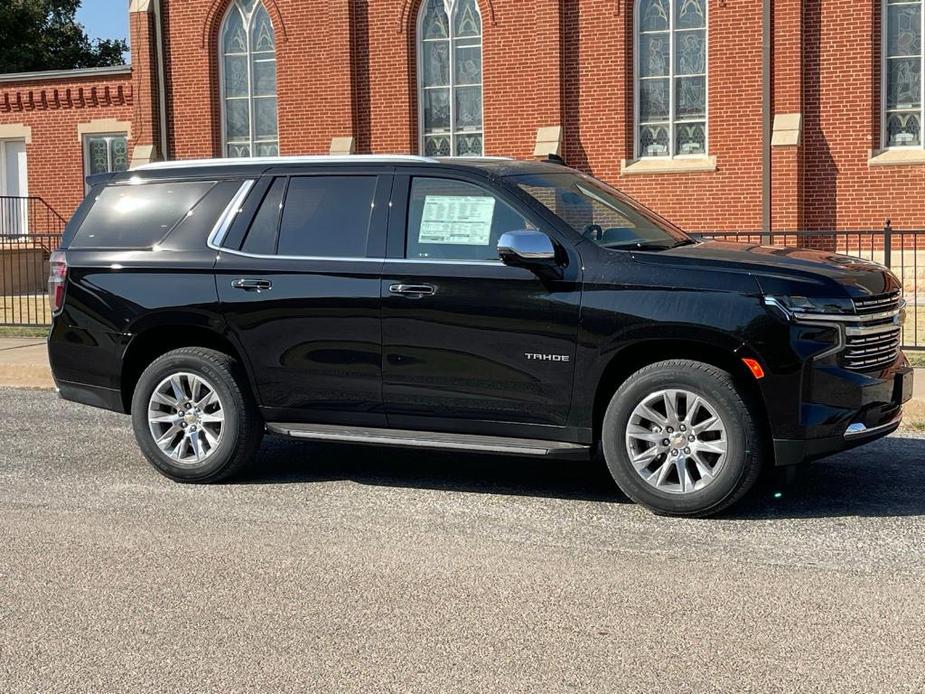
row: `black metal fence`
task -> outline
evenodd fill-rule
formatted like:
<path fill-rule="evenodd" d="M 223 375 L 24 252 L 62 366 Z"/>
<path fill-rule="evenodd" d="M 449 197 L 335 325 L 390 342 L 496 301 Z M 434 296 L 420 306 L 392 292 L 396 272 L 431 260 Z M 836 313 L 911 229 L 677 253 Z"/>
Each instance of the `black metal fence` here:
<path fill-rule="evenodd" d="M 881 230 L 820 231 L 781 231 L 768 234 L 760 232 L 721 232 L 696 234 L 698 238 L 803 249 L 823 250 L 858 257 L 879 263 L 891 269 L 902 282 L 907 303 L 907 315 L 903 333 L 903 345 L 906 350 L 925 349 L 925 230 L 897 230 L 888 221 Z"/>
<path fill-rule="evenodd" d="M 47 295 L 48 260 L 51 252 L 59 246 L 66 222 L 39 198 L 16 198 L 0 197 L 0 325 L 46 327 L 50 322 Z M 903 340 L 905 349 L 925 349 L 925 230 L 896 230 L 888 222 L 881 230 L 826 231 L 784 231 L 767 234 L 760 232 L 720 232 L 695 234 L 700 238 L 803 249 L 824 250 L 863 258 L 888 266 L 903 283 L 908 308 Z"/>
<path fill-rule="evenodd" d="M 0 196 L 0 325 L 46 327 L 50 322 L 49 306 L 47 298 L 48 263 L 51 252 L 59 247 L 66 222 L 40 197 L 22 197 Z"/>
<path fill-rule="evenodd" d="M 50 253 L 60 245 L 61 234 L 31 234 L 25 235 L 0 235 L 0 326 L 25 326 L 44 327 L 50 325 L 50 313 L 47 292 Z"/>

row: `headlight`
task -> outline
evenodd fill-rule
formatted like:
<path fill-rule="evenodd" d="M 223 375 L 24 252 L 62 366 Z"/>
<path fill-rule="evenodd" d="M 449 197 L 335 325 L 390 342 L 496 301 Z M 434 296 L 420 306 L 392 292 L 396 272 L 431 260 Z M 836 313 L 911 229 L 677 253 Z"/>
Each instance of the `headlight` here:
<path fill-rule="evenodd" d="M 824 298 L 796 296 L 764 296 L 764 304 L 779 310 L 789 320 L 815 320 L 838 319 L 834 317 L 855 314 L 853 302 L 847 298 Z"/>

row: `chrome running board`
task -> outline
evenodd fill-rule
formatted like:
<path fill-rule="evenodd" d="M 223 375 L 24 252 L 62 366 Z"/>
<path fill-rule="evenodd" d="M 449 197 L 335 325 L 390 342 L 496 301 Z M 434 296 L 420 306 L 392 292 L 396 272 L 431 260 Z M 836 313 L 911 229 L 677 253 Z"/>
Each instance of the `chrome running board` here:
<path fill-rule="evenodd" d="M 363 444 L 450 450 L 529 456 L 551 456 L 586 453 L 590 451 L 590 446 L 571 443 L 540 440 L 437 432 L 429 432 L 316 424 L 282 423 L 266 423 L 269 432 L 299 439 L 345 442 Z"/>

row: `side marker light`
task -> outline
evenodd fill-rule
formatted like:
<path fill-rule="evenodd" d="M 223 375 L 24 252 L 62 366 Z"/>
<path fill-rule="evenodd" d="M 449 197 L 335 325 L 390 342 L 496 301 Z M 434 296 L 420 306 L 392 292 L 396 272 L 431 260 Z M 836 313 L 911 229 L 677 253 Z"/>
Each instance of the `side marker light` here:
<path fill-rule="evenodd" d="M 750 358 L 743 358 L 742 360 L 757 381 L 765 378 L 765 371 L 759 362 Z"/>

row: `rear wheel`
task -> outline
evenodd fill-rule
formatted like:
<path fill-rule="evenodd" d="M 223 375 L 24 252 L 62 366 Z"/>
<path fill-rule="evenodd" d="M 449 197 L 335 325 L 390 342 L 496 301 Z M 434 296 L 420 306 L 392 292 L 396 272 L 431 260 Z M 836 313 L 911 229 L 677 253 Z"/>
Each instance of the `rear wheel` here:
<path fill-rule="evenodd" d="M 650 365 L 633 374 L 615 393 L 605 414 L 602 430 L 602 444 L 608 468 L 618 485 L 630 498 L 659 514 L 700 517 L 715 514 L 739 500 L 753 485 L 760 473 L 762 465 L 761 439 L 746 401 L 738 391 L 731 375 L 709 364 L 684 360 L 671 360 Z"/>
<path fill-rule="evenodd" d="M 142 373 L 133 395 L 132 416 L 135 437 L 144 455 L 159 472 L 176 481 L 206 483 L 222 481 L 235 475 L 252 460 L 261 441 L 263 425 L 247 383 L 237 362 L 227 354 L 203 348 L 181 348 L 159 357 Z"/>

